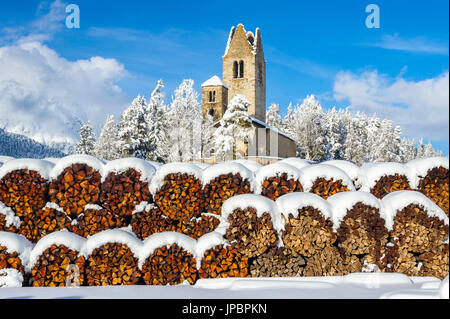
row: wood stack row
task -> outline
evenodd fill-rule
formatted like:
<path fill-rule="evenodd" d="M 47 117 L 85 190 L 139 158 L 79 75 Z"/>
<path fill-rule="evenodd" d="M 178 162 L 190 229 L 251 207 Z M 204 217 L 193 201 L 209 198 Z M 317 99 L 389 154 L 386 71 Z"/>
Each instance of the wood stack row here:
<path fill-rule="evenodd" d="M 84 209 L 87 204 L 100 204 L 100 197 L 101 175 L 98 171 L 86 164 L 81 164 L 75 163 L 64 169 L 58 177 L 50 182 L 49 191 L 50 201 L 57 204 L 73 219 L 74 219 L 84 212 Z"/>
<path fill-rule="evenodd" d="M 399 174 L 395 174 L 393 175 L 383 176 L 378 179 L 375 185 L 370 189 L 370 193 L 372 193 L 377 198 L 381 199 L 388 194 L 396 191 L 405 190 L 411 190 L 411 187 L 406 176 Z"/>
<path fill-rule="evenodd" d="M 248 258 L 242 255 L 239 250 L 232 246 L 216 245 L 216 246 L 205 251 L 202 257 L 201 266 L 198 272 L 199 274 L 199 278 L 205 279 L 210 278 L 248 277 L 250 277 L 249 270 L 249 263 Z"/>
<path fill-rule="evenodd" d="M 435 167 L 427 172 L 426 176 L 419 180 L 418 186 L 418 190 L 434 202 L 449 216 L 449 170 L 443 167 Z"/>
<path fill-rule="evenodd" d="M 319 178 L 318 178 L 314 181 L 310 191 L 311 192 L 325 199 L 326 199 L 333 195 L 341 192 L 345 192 L 350 191 L 349 187 L 346 185 L 344 185 L 342 180 L 340 179 L 336 180 L 332 179 L 326 179 L 321 177 Z"/>
<path fill-rule="evenodd" d="M 85 237 L 91 236 L 105 230 L 114 229 L 125 227 L 128 225 L 124 217 L 119 216 L 121 215 L 114 214 L 107 210 L 101 207 L 92 205 L 89 205 L 85 207 L 84 213 L 79 215 L 75 222 L 74 221 L 70 227 L 70 230 L 80 236 Z"/>
<path fill-rule="evenodd" d="M 306 264 L 306 259 L 301 255 L 286 248 L 273 247 L 262 254 L 251 260 L 250 271 L 252 277 L 298 277 L 303 276 L 304 269 Z"/>
<path fill-rule="evenodd" d="M 56 287 L 81 286 L 84 284 L 85 264 L 85 259 L 83 256 L 79 256 L 79 252 L 70 249 L 64 245 L 56 245 L 54 244 L 48 248 L 40 255 L 31 272 L 33 287 Z"/>
<path fill-rule="evenodd" d="M 15 269 L 20 272 L 24 277 L 25 275 L 25 271 L 24 266 L 19 256 L 18 252 L 15 251 L 11 252 L 8 248 L 1 245 L 0 246 L 0 269 Z"/>
<path fill-rule="evenodd" d="M 322 250 L 308 258 L 307 259 L 307 263 L 305 267 L 303 275 L 306 276 L 340 276 L 348 274 L 354 272 L 360 272 L 362 267 L 359 259 L 355 256 L 349 256 L 342 253 L 339 249 L 335 247 L 327 246 Z"/>

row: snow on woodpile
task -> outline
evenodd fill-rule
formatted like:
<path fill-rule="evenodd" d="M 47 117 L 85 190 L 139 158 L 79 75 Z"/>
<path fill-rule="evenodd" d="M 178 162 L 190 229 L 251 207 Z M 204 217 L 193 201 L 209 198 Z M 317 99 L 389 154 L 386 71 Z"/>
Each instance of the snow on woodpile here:
<path fill-rule="evenodd" d="M 152 161 L 147 161 L 148 163 L 152 165 L 155 169 L 157 169 L 161 166 L 165 164 L 164 163 Z"/>
<path fill-rule="evenodd" d="M 40 239 L 36 245 L 35 245 L 30 254 L 29 265 L 28 265 L 30 269 L 34 267 L 35 264 L 38 260 L 42 253 L 53 245 L 58 246 L 63 245 L 72 250 L 77 251 L 81 255 L 85 255 L 83 254 L 85 247 L 86 239 L 71 232 L 64 230 L 54 232 Z"/>
<path fill-rule="evenodd" d="M 138 258 L 142 245 L 142 243 L 133 233 L 126 231 L 118 229 L 113 229 L 111 230 L 106 230 L 89 237 L 86 242 L 83 252 L 84 256 L 89 256 L 95 249 L 107 244 L 113 244 L 117 243 L 120 244 L 125 245 L 131 250 L 134 255 Z"/>
<path fill-rule="evenodd" d="M 213 165 L 210 164 L 201 162 L 190 162 L 195 165 L 201 169 L 204 170 Z"/>
<path fill-rule="evenodd" d="M 394 220 L 398 212 L 408 206 L 412 204 L 420 206 L 424 208 L 426 212 L 429 217 L 436 217 L 440 220 L 444 222 L 445 225 L 449 225 L 449 219 L 443 211 L 432 201 L 420 192 L 412 191 L 396 191 L 385 196 L 382 200 L 382 204 L 384 208 L 384 212 L 387 219 L 386 221 L 386 225 L 389 230 L 392 230 L 394 224 Z"/>
<path fill-rule="evenodd" d="M 190 163 L 185 163 L 176 162 L 172 163 L 165 164 L 159 167 L 153 177 L 152 181 L 150 185 L 150 190 L 153 195 L 164 185 L 164 180 L 167 175 L 172 174 L 187 174 L 193 176 L 202 182 L 203 180 L 202 178 L 203 174 L 202 170 L 194 164 Z"/>
<path fill-rule="evenodd" d="M 17 170 L 24 170 L 35 171 L 39 173 L 42 178 L 48 180 L 50 176 L 50 173 L 54 166 L 54 164 L 48 161 L 36 159 L 16 159 L 5 162 L 0 169 L 0 180 L 7 174 Z"/>
<path fill-rule="evenodd" d="M 102 181 L 103 183 L 110 173 L 120 174 L 125 172 L 129 169 L 133 169 L 140 173 L 140 181 L 145 182 L 150 182 L 152 178 L 156 171 L 155 167 L 146 161 L 138 158 L 123 158 L 108 162 L 103 168 L 101 174 L 102 172 Z"/>
<path fill-rule="evenodd" d="M 50 162 L 52 162 L 53 164 L 57 164 L 57 163 L 60 159 L 61 158 L 47 157 L 43 159 Z"/>
<path fill-rule="evenodd" d="M 71 155 L 61 158 L 53 168 L 50 173 L 50 179 L 57 179 L 60 174 L 67 168 L 75 164 L 84 164 L 99 172 L 102 172 L 105 163 L 101 160 L 92 156 L 84 154 L 78 155 Z"/>
<path fill-rule="evenodd" d="M 295 157 L 289 157 L 291 158 L 287 158 L 280 161 L 280 163 L 283 163 L 288 164 L 297 168 L 297 169 L 301 169 L 307 166 L 311 165 L 311 163 L 309 161 Z"/>
<path fill-rule="evenodd" d="M 255 177 L 254 181 L 255 189 L 255 194 L 260 194 L 274 200 L 283 195 L 288 193 L 302 191 L 303 189 L 301 182 L 302 174 L 300 170 L 291 165 L 284 163 L 279 162 L 271 164 L 262 167 L 255 172 Z"/>
<path fill-rule="evenodd" d="M 144 281 L 148 285 L 177 285 L 187 282 L 194 285 L 198 277 L 197 268 L 197 241 L 185 235 L 174 232 L 166 232 L 152 235 L 144 241 L 139 259 L 139 267 L 142 271 Z"/>
<path fill-rule="evenodd" d="M 197 240 L 196 249 L 196 256 L 198 256 L 198 266 L 201 262 L 201 260 L 207 250 L 211 249 L 216 246 L 220 246 L 221 245 L 225 247 L 229 246 L 229 245 L 228 241 L 224 238 L 222 234 L 217 232 L 213 232 L 206 234 L 201 237 Z"/>
<path fill-rule="evenodd" d="M 291 261 L 297 260 L 295 254 L 300 254 L 303 256 L 309 257 L 323 250 L 325 247 L 333 245 L 337 236 L 333 233 L 331 208 L 327 201 L 315 194 L 311 193 L 291 193 L 283 196 L 277 199 L 276 203 L 284 219 L 284 229 L 281 236 L 285 248 L 292 252 Z M 285 262 L 290 263 L 287 259 L 286 252 L 280 255 L 276 254 L 280 260 L 285 260 Z M 291 274 L 296 276 L 301 269 L 298 269 Z M 305 261 L 299 258 L 297 261 L 304 265 Z"/>
<path fill-rule="evenodd" d="M 238 163 L 245 166 L 248 169 L 253 172 L 257 172 L 256 171 L 263 166 L 259 163 L 255 161 L 249 160 L 239 159 L 241 160 L 234 160 L 230 162 Z"/>
<path fill-rule="evenodd" d="M 442 167 L 448 170 L 449 168 L 449 158 L 447 157 L 430 157 L 426 158 L 421 158 L 409 161 L 405 164 L 413 170 L 418 178 L 422 178 L 426 176 L 429 170 L 433 169 L 434 168 Z"/>
<path fill-rule="evenodd" d="M 357 180 L 359 170 L 359 166 L 349 161 L 341 160 L 331 160 L 320 163 L 322 164 L 334 166 L 344 171 L 353 181 Z"/>
<path fill-rule="evenodd" d="M 0 246 L 5 247 L 7 253 L 12 253 L 16 252 L 21 260 L 23 265 L 28 265 L 31 249 L 33 248 L 33 244 L 29 241 L 23 236 L 21 235 L 8 232 L 0 232 Z"/>
<path fill-rule="evenodd" d="M 415 185 L 415 176 L 414 171 L 405 164 L 395 163 L 380 162 L 376 163 L 363 164 L 358 173 L 358 181 L 361 191 L 370 192 L 379 198 L 381 198 L 390 192 L 398 190 L 404 190 L 409 189 Z M 385 187 L 389 188 L 387 191 Z"/>
<path fill-rule="evenodd" d="M 344 171 L 334 166 L 323 164 L 314 164 L 316 165 L 305 166 L 301 171 L 301 176 L 300 181 L 305 191 L 314 193 L 326 199 L 330 196 L 336 193 L 346 191 L 354 191 L 355 188 L 351 179 Z"/>
<path fill-rule="evenodd" d="M 204 185 L 209 183 L 212 180 L 221 175 L 231 174 L 235 175 L 239 174 L 243 180 L 248 180 L 252 185 L 253 177 L 253 173 L 243 165 L 238 163 L 228 162 L 216 164 L 208 167 L 203 171 L 203 181 Z"/>
<path fill-rule="evenodd" d="M 0 204 L 0 231 L 6 231 L 6 230 L 10 231 L 14 229 L 17 231 L 21 225 L 21 221 L 19 217 L 17 217 L 13 210 L 9 207 L 5 206 L 1 201 Z"/>
<path fill-rule="evenodd" d="M 22 287 L 24 279 L 23 276 L 18 270 L 9 268 L 7 269 L 0 269 L 0 288 L 7 288 Z"/>

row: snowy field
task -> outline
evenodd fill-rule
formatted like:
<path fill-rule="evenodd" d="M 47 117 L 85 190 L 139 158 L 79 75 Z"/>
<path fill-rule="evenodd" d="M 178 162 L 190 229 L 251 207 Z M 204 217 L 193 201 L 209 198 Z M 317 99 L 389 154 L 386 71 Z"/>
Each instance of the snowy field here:
<path fill-rule="evenodd" d="M 0 289 L 0 299 L 6 299 L 51 299 L 55 298 L 74 299 L 192 299 L 380 299 L 432 299 L 449 298 L 448 276 L 444 281 L 430 277 L 408 277 L 402 274 L 376 273 L 355 273 L 346 276 L 336 277 L 269 278 L 263 278 L 203 279 L 198 281 L 195 286 L 186 285 L 170 286 L 116 286 L 94 287 L 58 288 L 8 288 Z"/>

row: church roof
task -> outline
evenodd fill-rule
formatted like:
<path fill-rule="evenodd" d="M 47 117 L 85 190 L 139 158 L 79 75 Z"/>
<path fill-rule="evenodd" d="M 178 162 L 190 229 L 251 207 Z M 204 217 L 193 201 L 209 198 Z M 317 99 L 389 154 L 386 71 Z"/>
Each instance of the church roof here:
<path fill-rule="evenodd" d="M 223 82 L 217 75 L 215 75 L 206 81 L 201 85 L 202 87 L 213 86 L 225 86 L 223 87 L 228 88 Z"/>

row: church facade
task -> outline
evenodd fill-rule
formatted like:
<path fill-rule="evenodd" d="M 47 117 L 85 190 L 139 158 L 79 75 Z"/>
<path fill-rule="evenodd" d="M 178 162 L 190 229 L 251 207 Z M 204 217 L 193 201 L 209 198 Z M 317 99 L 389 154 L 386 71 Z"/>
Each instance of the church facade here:
<path fill-rule="evenodd" d="M 241 23 L 236 28 L 232 26 L 223 58 L 223 78 L 221 79 L 216 75 L 202 84 L 202 110 L 204 117 L 207 113 L 212 116 L 215 122 L 219 121 L 226 111 L 228 104 L 234 96 L 240 94 L 246 97 L 250 102 L 248 111 L 254 126 L 251 134 L 249 143 L 239 143 L 235 149 L 244 157 L 265 163 L 276 159 L 296 156 L 296 146 L 294 141 L 286 135 L 265 123 L 266 111 L 266 62 L 264 56 L 260 28 L 256 29 L 255 33 L 247 32 Z"/>

